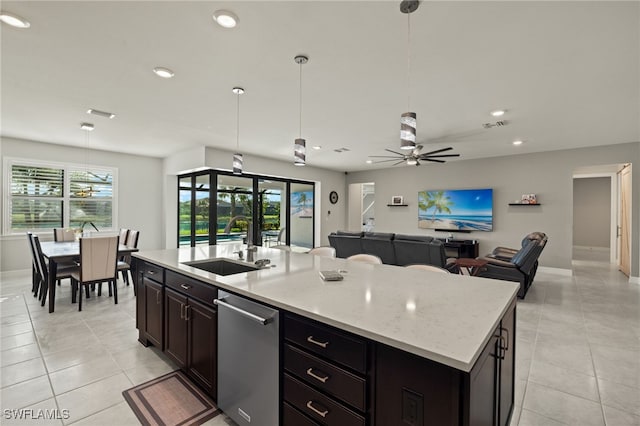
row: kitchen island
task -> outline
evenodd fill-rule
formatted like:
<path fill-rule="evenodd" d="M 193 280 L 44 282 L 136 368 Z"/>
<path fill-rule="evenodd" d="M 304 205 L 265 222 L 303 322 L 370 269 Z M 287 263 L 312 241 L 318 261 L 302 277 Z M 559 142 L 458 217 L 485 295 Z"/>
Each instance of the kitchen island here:
<path fill-rule="evenodd" d="M 387 265 L 373 265 L 259 247 L 254 259 L 270 259 L 270 265 L 254 271 L 220 275 L 185 264 L 210 259 L 228 259 L 240 265 L 253 265 L 238 258 L 236 252 L 245 247 L 237 244 L 138 252 L 134 254 L 137 295 L 137 323 L 142 344 L 154 344 L 180 365 L 215 398 L 217 394 L 216 373 L 217 348 L 215 328 L 225 326 L 216 322 L 214 300 L 219 289 L 280 310 L 280 383 L 273 383 L 273 389 L 280 389 L 280 424 L 402 425 L 453 424 L 457 425 L 508 424 L 513 406 L 515 335 L 515 299 L 518 287 L 514 283 L 451 274 L 447 275 Z M 343 270 L 343 281 L 323 281 L 318 274 L 324 270 Z"/>

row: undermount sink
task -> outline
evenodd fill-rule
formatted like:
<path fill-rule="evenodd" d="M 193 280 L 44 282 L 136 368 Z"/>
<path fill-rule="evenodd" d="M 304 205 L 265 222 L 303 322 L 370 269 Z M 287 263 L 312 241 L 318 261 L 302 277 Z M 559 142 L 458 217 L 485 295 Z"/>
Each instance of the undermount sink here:
<path fill-rule="evenodd" d="M 221 259 L 217 259 L 215 260 L 209 260 L 185 262 L 183 264 L 219 275 L 225 276 L 234 274 L 254 271 L 260 269 L 257 267 Z"/>

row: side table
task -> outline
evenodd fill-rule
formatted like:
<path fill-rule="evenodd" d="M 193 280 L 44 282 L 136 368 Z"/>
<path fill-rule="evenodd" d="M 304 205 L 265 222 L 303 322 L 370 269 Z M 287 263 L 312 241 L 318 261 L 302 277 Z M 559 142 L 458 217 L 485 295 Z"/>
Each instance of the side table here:
<path fill-rule="evenodd" d="M 488 262 L 488 261 L 484 259 L 462 258 L 457 258 L 454 263 L 458 268 L 460 275 L 466 275 L 477 276 L 477 275 Z"/>

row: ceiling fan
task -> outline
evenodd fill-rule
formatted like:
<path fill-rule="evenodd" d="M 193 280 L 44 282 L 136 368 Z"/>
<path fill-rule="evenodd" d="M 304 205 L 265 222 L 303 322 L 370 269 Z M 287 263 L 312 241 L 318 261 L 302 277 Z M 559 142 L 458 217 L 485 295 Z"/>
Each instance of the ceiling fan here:
<path fill-rule="evenodd" d="M 369 156 L 372 158 L 387 158 L 383 160 L 373 161 L 373 163 L 379 163 L 396 161 L 393 166 L 404 163 L 408 165 L 414 165 L 419 166 L 421 161 L 427 161 L 440 163 L 444 163 L 447 161 L 440 158 L 455 157 L 459 157 L 461 154 L 439 154 L 454 149 L 451 147 L 444 148 L 437 150 L 424 153 L 420 153 L 423 147 L 422 145 L 417 145 L 413 150 L 406 153 L 385 149 L 387 151 L 394 154 L 393 156 L 389 155 L 385 156 Z"/>

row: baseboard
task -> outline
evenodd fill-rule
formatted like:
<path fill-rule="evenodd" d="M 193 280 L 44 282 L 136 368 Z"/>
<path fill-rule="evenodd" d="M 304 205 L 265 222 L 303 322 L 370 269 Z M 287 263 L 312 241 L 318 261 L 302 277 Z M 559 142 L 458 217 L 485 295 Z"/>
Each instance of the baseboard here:
<path fill-rule="evenodd" d="M 629 283 L 635 284 L 639 284 L 640 286 L 640 277 L 629 276 Z"/>
<path fill-rule="evenodd" d="M 609 252 L 611 248 L 607 247 L 603 247 L 583 246 L 573 246 L 574 249 L 589 250 L 589 251 L 600 252 Z"/>
<path fill-rule="evenodd" d="M 570 269 L 559 268 L 549 267 L 540 266 L 537 271 L 541 271 L 541 272 L 553 274 L 565 276 L 572 276 L 574 272 Z"/>

